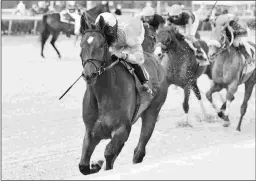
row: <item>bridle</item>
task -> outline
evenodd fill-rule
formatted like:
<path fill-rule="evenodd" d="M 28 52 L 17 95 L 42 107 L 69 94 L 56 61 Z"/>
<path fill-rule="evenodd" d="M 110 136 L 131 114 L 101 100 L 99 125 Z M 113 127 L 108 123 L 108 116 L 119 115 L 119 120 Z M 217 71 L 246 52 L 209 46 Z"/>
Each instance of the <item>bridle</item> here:
<path fill-rule="evenodd" d="M 96 72 L 91 73 L 88 77 L 89 78 L 93 78 L 99 76 L 105 71 L 111 68 L 119 62 L 119 59 L 118 59 L 114 62 L 108 66 L 107 65 L 107 59 L 109 56 L 109 47 L 104 34 L 103 35 L 102 31 L 95 29 L 89 29 L 84 32 L 84 36 L 87 33 L 91 32 L 95 32 L 99 33 L 103 36 L 105 41 L 104 44 L 104 57 L 103 61 L 101 60 L 96 59 L 92 58 L 85 60 L 82 59 L 82 63 L 83 69 L 87 63 L 89 63 L 93 64 L 96 69 Z M 95 63 L 96 62 L 100 62 L 100 66 L 98 68 Z M 82 49 L 87 47 L 83 47 L 81 46 Z"/>
<path fill-rule="evenodd" d="M 159 42 L 160 43 L 157 43 L 155 47 L 160 47 L 162 51 L 162 53 L 169 53 L 170 49 L 165 45 L 163 43 Z"/>

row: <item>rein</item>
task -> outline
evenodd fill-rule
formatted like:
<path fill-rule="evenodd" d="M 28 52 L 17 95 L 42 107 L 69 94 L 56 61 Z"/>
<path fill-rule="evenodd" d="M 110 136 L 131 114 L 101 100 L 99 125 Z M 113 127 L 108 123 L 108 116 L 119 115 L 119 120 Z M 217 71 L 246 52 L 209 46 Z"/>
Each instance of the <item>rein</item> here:
<path fill-rule="evenodd" d="M 223 48 L 215 54 L 209 59 L 211 63 L 212 62 L 213 62 L 214 59 L 218 56 L 224 51 L 228 49 L 233 44 L 234 40 L 234 36 L 233 32 L 230 27 L 230 26 L 225 25 L 223 29 L 227 28 L 230 32 L 231 34 L 231 42 L 230 40 L 229 45 L 224 48 L 223 47 L 225 46 L 220 47 Z M 227 37 L 226 33 L 223 34 L 225 35 L 223 35 L 225 39 L 224 42 L 226 41 Z"/>

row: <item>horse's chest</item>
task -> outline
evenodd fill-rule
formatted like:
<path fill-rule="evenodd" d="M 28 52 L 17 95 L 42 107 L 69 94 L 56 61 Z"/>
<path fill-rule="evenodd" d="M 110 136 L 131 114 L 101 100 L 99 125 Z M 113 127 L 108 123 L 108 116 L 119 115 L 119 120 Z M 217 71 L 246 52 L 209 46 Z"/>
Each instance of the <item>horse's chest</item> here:
<path fill-rule="evenodd" d="M 220 62 L 221 63 L 215 63 L 212 70 L 212 77 L 213 81 L 219 84 L 226 84 L 231 82 L 235 79 L 239 77 L 235 75 L 238 75 L 239 69 L 234 65 L 233 64 Z"/>

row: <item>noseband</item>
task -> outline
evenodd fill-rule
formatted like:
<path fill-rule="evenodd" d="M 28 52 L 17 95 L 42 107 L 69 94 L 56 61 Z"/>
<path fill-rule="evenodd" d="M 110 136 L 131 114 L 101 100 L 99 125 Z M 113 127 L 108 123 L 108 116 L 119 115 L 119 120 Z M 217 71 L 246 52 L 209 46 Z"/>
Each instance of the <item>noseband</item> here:
<path fill-rule="evenodd" d="M 160 47 L 162 49 L 162 53 L 168 53 L 169 51 L 168 47 L 167 46 L 160 42 L 156 44 L 156 47 Z"/>

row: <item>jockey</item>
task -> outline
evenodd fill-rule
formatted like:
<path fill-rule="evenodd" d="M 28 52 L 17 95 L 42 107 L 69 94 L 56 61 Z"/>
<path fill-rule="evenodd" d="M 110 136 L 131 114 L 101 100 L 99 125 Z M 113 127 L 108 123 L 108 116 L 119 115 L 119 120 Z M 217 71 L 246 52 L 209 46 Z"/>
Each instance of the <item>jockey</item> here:
<path fill-rule="evenodd" d="M 253 56 L 251 51 L 253 51 L 255 54 L 255 48 L 251 45 L 248 43 L 250 42 L 249 31 L 250 31 L 248 27 L 242 27 L 242 24 L 238 22 L 238 18 L 230 14 L 223 14 L 219 16 L 218 16 L 215 21 L 215 32 L 214 30 L 215 39 L 219 42 L 220 42 L 222 34 L 225 29 L 225 27 L 229 26 L 230 27 L 232 32 L 231 33 L 233 32 L 234 37 L 233 46 L 239 48 L 240 51 L 244 56 L 248 64 L 249 63 L 253 62 Z M 217 46 L 221 47 L 221 43 Z"/>
<path fill-rule="evenodd" d="M 165 23 L 165 19 L 160 15 L 156 14 L 154 9 L 153 8 L 148 6 L 148 7 L 143 8 L 142 13 L 141 20 L 142 18 L 143 23 L 147 23 L 154 28 L 155 31 L 158 30 L 159 27 L 163 27 Z"/>
<path fill-rule="evenodd" d="M 192 13 L 188 11 L 183 10 L 181 6 L 176 4 L 175 4 L 169 8 L 169 17 L 168 19 L 169 23 L 174 24 L 179 29 L 179 33 L 183 35 L 185 38 L 185 40 L 191 48 L 194 51 L 200 66 L 204 66 L 209 65 L 209 61 L 207 56 L 203 49 L 201 48 L 200 44 L 196 38 L 195 39 L 195 35 L 199 25 L 199 19 Z"/>
<path fill-rule="evenodd" d="M 131 63 L 134 69 L 135 73 L 140 81 L 141 82 L 143 91 L 144 91 L 148 92 L 152 94 L 152 90 L 149 88 L 148 83 L 148 75 L 145 75 L 145 71 L 142 66 L 144 62 L 144 56 L 142 46 L 143 40 L 144 42 L 144 37 L 145 31 L 142 23 L 139 17 L 133 17 L 129 22 L 125 24 L 124 22 L 120 23 L 118 23 L 118 21 L 114 14 L 106 12 L 99 15 L 98 16 L 95 21 L 95 24 L 97 24 L 101 16 L 103 17 L 106 23 L 113 28 L 113 29 L 118 36 L 118 40 L 110 47 L 110 52 L 112 53 L 112 57 L 117 57 Z"/>

